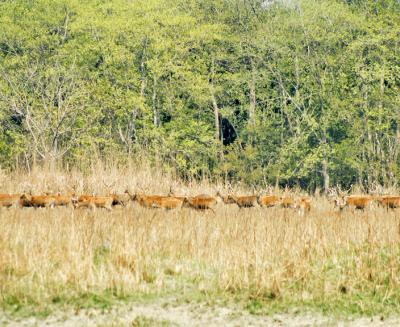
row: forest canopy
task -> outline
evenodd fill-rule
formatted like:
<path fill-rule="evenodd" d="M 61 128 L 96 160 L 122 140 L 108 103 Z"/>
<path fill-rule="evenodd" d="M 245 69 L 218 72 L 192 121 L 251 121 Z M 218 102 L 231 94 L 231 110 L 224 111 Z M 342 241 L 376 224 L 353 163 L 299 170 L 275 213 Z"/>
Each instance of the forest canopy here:
<path fill-rule="evenodd" d="M 309 190 L 356 184 L 369 188 L 375 185 L 398 186 L 400 173 L 400 2 L 396 0 L 137 0 L 38 0 L 0 1 L 0 166 L 9 169 L 41 163 L 75 166 L 83 169 L 96 160 L 125 160 L 145 157 L 175 171 L 183 178 L 208 178 L 259 185 L 299 186 Z"/>

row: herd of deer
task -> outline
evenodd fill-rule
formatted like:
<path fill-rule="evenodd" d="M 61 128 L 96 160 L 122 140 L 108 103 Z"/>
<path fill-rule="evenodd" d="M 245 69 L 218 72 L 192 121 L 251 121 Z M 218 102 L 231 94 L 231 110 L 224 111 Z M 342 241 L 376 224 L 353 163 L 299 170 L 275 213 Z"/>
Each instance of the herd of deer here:
<path fill-rule="evenodd" d="M 51 208 L 59 206 L 70 206 L 74 208 L 103 208 L 109 210 L 115 205 L 127 206 L 129 202 L 134 201 L 147 208 L 154 208 L 175 209 L 183 207 L 187 207 L 199 210 L 210 210 L 214 212 L 214 207 L 220 202 L 227 204 L 236 204 L 239 208 L 262 207 L 278 207 L 299 209 L 303 214 L 311 211 L 311 198 L 307 197 L 282 196 L 272 195 L 247 195 L 243 196 L 227 195 L 223 195 L 218 191 L 215 196 L 205 194 L 201 194 L 193 197 L 187 196 L 177 196 L 170 190 L 169 194 L 165 196 L 161 195 L 148 195 L 141 193 L 132 194 L 127 190 L 122 194 L 110 194 L 107 196 L 84 195 L 76 196 L 74 192 L 63 195 L 59 193 L 55 194 L 33 195 L 31 193 L 15 194 L 0 194 L 0 207 L 32 207 L 36 208 L 40 207 Z M 371 196 L 367 195 L 357 196 L 337 196 L 334 200 L 335 206 L 341 210 L 347 207 L 354 209 L 358 209 L 363 210 L 369 207 L 372 203 L 376 202 L 383 207 L 390 209 L 400 208 L 400 196 Z"/>

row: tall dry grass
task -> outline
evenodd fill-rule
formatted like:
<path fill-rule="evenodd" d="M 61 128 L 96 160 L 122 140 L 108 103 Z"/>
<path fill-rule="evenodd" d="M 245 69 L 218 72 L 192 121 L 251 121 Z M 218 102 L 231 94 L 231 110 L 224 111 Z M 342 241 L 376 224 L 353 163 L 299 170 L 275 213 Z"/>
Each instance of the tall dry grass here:
<path fill-rule="evenodd" d="M 239 209 L 234 205 L 219 205 L 215 214 L 184 209 L 169 211 L 145 209 L 135 204 L 109 212 L 101 210 L 75 210 L 68 208 L 42 209 L 0 209 L 0 303 L 4 305 L 12 299 L 21 303 L 50 303 L 56 299 L 76 298 L 83 294 L 109 292 L 119 295 L 128 295 L 137 292 L 152 293 L 198 291 L 208 294 L 245 294 L 251 298 L 287 301 L 327 301 L 353 299 L 362 307 L 364 298 L 383 305 L 398 305 L 400 280 L 400 228 L 399 211 L 388 211 L 377 208 L 371 211 L 338 213 L 324 198 L 314 198 L 312 212 L 304 217 L 290 209 Z M 171 184 L 179 194 L 213 192 L 216 187 L 206 182 L 189 185 L 184 185 L 156 171 L 143 169 L 122 171 L 117 169 L 100 167 L 87 176 L 77 173 L 49 173 L 39 170 L 29 175 L 1 175 L 2 191 L 14 192 L 29 188 L 36 192 L 50 189 L 63 191 L 67 185 L 77 185 L 78 192 L 94 191 L 100 194 L 109 191 L 104 184 L 116 181 L 114 191 L 122 191 L 126 188 L 140 188 L 167 193 Z"/>

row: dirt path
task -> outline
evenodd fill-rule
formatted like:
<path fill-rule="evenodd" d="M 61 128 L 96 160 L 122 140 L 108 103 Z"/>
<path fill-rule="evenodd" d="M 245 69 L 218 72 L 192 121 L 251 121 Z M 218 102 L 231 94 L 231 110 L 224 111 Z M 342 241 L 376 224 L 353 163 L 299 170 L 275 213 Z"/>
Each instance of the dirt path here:
<path fill-rule="evenodd" d="M 215 327 L 226 326 L 230 327 L 243 326 L 293 326 L 297 327 L 306 326 L 354 326 L 358 327 L 365 326 L 400 326 L 400 318 L 393 318 L 382 320 L 378 317 L 341 320 L 316 314 L 277 314 L 269 316 L 252 315 L 245 311 L 231 307 L 211 306 L 204 304 L 170 305 L 168 301 L 148 304 L 138 303 L 124 304 L 106 311 L 94 309 L 84 310 L 77 312 L 72 311 L 55 313 L 44 319 L 34 317 L 22 319 L 14 318 L 12 319 L 3 313 L 0 313 L 0 326 L 18 327 L 25 326 L 85 327 L 94 326 L 188 326 L 206 326 Z"/>

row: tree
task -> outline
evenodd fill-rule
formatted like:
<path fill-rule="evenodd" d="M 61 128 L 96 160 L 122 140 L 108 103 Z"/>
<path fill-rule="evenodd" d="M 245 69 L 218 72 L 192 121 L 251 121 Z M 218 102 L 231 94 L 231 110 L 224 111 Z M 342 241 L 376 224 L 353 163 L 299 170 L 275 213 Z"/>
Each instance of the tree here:
<path fill-rule="evenodd" d="M 78 81 L 73 66 L 66 70 L 60 65 L 51 68 L 39 65 L 27 67 L 23 73 L 19 68 L 18 72 L 2 72 L 2 76 L 6 82 L 8 87 L 4 92 L 2 98 L 3 103 L 9 104 L 9 115 L 20 118 L 27 133 L 26 136 L 33 148 L 33 155 L 49 163 L 53 166 L 74 146 L 78 143 L 80 138 L 90 123 L 91 119 L 85 112 L 87 94 L 81 81 Z"/>

